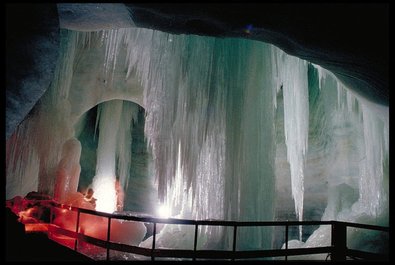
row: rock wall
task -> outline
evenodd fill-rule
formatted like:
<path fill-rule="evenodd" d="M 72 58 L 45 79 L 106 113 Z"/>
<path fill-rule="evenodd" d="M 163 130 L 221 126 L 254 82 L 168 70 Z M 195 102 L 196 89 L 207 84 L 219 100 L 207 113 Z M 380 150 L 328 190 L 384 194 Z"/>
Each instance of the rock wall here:
<path fill-rule="evenodd" d="M 60 42 L 59 35 L 59 24 L 57 8 L 55 4 L 7 4 L 6 9 L 6 140 L 12 134 L 16 127 L 28 114 L 50 85 L 58 59 L 59 47 Z"/>

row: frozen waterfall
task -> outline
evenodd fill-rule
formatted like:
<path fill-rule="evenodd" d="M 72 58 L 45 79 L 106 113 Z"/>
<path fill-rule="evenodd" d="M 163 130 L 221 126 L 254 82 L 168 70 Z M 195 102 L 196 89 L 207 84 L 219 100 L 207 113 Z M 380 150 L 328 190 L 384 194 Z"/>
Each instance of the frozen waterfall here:
<path fill-rule="evenodd" d="M 141 28 L 132 28 L 92 32 L 78 32 L 62 30 L 61 55 L 53 84 L 31 114 L 17 129 L 7 142 L 7 198 L 17 195 L 24 195 L 33 189 L 53 194 L 55 169 L 61 158 L 61 148 L 68 139 L 77 136 L 75 127 L 84 113 L 99 104 L 97 117 L 98 144 L 96 155 L 96 176 L 80 176 L 93 181 L 98 210 L 111 212 L 116 209 L 115 181 L 127 188 L 131 167 L 131 135 L 138 110 L 125 101 L 135 101 L 145 109 L 145 134 L 148 149 L 152 152 L 156 188 L 160 203 L 171 208 L 172 215 L 180 218 L 255 221 L 289 220 L 281 211 L 289 206 L 281 203 L 291 199 L 294 219 L 320 218 L 324 220 L 343 220 L 388 225 L 389 131 L 388 108 L 374 104 L 353 93 L 332 74 L 320 67 L 289 55 L 270 44 L 244 39 L 225 39 L 188 35 L 177 35 Z M 273 228 L 239 228 L 237 250 L 268 249 L 275 241 Z M 201 226 L 199 232 L 198 249 L 232 249 L 232 230 L 214 226 Z M 193 244 L 193 230 L 184 226 L 166 225 L 157 236 L 157 246 L 185 248 Z M 326 245 L 328 230 L 319 228 L 308 238 L 302 236 L 302 229 L 293 239 L 303 240 L 305 245 Z M 140 245 L 150 247 L 150 237 Z M 310 212 L 317 212 L 317 207 L 321 213 L 318 217 Z M 323 200 L 325 207 L 318 205 Z M 174 238 L 175 233 L 183 238 Z"/>

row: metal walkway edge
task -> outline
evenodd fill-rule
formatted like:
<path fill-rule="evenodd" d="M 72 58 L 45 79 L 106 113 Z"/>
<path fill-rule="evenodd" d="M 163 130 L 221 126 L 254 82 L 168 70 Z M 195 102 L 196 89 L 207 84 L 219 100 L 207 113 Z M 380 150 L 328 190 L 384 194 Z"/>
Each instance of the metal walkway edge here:
<path fill-rule="evenodd" d="M 209 220 L 191 220 L 183 219 L 144 217 L 115 214 L 106 213 L 59 204 L 55 204 L 51 209 L 51 218 L 48 227 L 48 232 L 63 235 L 75 239 L 74 250 L 78 251 L 77 246 L 79 242 L 86 242 L 106 249 L 106 260 L 110 260 L 109 250 L 114 250 L 141 255 L 149 257 L 153 260 L 157 257 L 166 257 L 192 259 L 221 259 L 230 260 L 277 257 L 283 257 L 287 261 L 289 256 L 316 254 L 328 254 L 332 261 L 343 261 L 350 259 L 372 260 L 376 261 L 389 260 L 389 253 L 374 253 L 347 248 L 347 228 L 365 229 L 389 233 L 389 227 L 337 221 L 274 221 L 252 222 L 227 221 Z M 285 233 L 284 237 L 285 249 L 256 250 L 242 251 L 236 250 L 237 240 L 237 229 L 240 227 L 264 227 L 271 227 L 280 226 L 285 227 Z M 112 242 L 110 241 L 111 221 L 113 219 L 149 223 L 153 223 L 153 239 L 151 248 L 146 248 Z M 289 230 L 289 226 L 299 226 L 302 225 L 331 225 L 331 246 L 308 248 L 288 248 Z M 173 224 L 192 225 L 195 229 L 193 250 L 155 248 L 157 224 Z M 232 250 L 197 250 L 198 227 L 203 225 L 214 226 L 233 227 L 233 239 Z M 107 228 L 107 241 L 79 233 L 80 223 L 80 217 L 81 213 L 91 215 L 104 217 L 108 219 Z M 64 209 L 77 212 L 76 227 L 74 231 L 71 231 L 52 224 L 54 209 Z"/>

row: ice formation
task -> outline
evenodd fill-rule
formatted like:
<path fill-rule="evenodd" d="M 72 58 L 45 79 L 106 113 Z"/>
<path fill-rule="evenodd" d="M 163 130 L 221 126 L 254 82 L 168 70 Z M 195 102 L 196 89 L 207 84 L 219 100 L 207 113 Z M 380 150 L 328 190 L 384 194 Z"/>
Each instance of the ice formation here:
<path fill-rule="evenodd" d="M 61 158 L 61 147 L 68 138 L 77 137 L 75 127 L 82 115 L 95 105 L 100 104 L 97 124 L 99 141 L 97 153 L 96 175 L 93 182 L 99 210 L 112 212 L 115 208 L 115 183 L 117 178 L 123 187 L 127 186 L 130 167 L 130 148 L 132 120 L 136 120 L 137 110 L 126 106 L 122 100 L 134 101 L 145 108 L 145 136 L 152 155 L 159 202 L 170 208 L 173 216 L 184 218 L 264 221 L 287 218 L 277 214 L 283 205 L 277 203 L 280 197 L 287 197 L 286 189 L 290 185 L 296 219 L 303 220 L 314 210 L 305 206 L 315 204 L 306 196 L 319 184 L 328 188 L 316 198 L 327 202 L 322 220 L 343 220 L 388 225 L 388 176 L 389 144 L 388 107 L 376 105 L 352 93 L 325 69 L 288 55 L 272 45 L 244 39 L 224 39 L 187 35 L 176 35 L 140 28 L 132 28 L 93 32 L 77 32 L 62 30 L 62 55 L 53 84 L 35 110 L 19 127 L 7 143 L 7 197 L 28 192 L 33 186 L 44 192 L 53 193 L 55 169 Z M 273 228 L 243 228 L 238 231 L 238 249 L 267 249 L 272 245 Z M 199 228 L 198 248 L 230 249 L 232 245 L 232 230 L 212 226 Z M 157 237 L 157 247 L 186 247 L 193 242 L 193 229 L 186 226 L 165 226 Z M 318 229 L 307 239 L 298 234 L 296 245 L 325 245 L 329 231 L 323 227 Z M 109 206 L 101 206 L 101 201 L 109 202 Z M 285 151 L 277 148 L 284 143 Z M 100 182 L 106 182 L 101 192 Z M 149 238 L 141 245 L 149 245 Z M 281 162 L 283 152 L 286 160 Z M 30 183 L 26 187 L 19 183 Z M 101 197 L 101 193 L 111 197 Z"/>
<path fill-rule="evenodd" d="M 308 90 L 307 67 L 307 62 L 295 57 L 288 56 L 280 50 L 276 49 L 275 61 L 273 63 L 277 65 L 279 81 L 283 90 L 284 106 L 284 122 L 285 140 L 287 148 L 287 159 L 290 165 L 292 196 L 295 202 L 295 211 L 298 218 L 301 222 L 303 219 L 304 181 L 304 172 L 305 156 L 307 151 L 308 145 L 309 111 Z M 300 226 L 300 240 L 302 240 L 302 230 Z"/>
<path fill-rule="evenodd" d="M 69 195 L 77 192 L 81 168 L 80 165 L 81 145 L 79 141 L 75 138 L 71 138 L 65 142 L 63 146 L 61 159 L 57 167 L 56 174 L 56 178 L 54 194 L 53 198 L 57 201 L 61 203 L 65 203 Z"/>
<path fill-rule="evenodd" d="M 314 66 L 320 73 L 319 77 L 320 95 L 326 99 L 320 102 L 324 112 L 330 113 L 330 115 L 321 115 L 319 124 L 323 125 L 323 129 L 318 135 L 319 140 L 325 148 L 328 173 L 326 177 L 328 184 L 327 204 L 321 220 L 336 220 L 389 226 L 388 211 L 388 200 L 389 196 L 388 189 L 388 108 L 371 103 L 346 89 L 333 75 L 318 66 Z M 388 252 L 388 236 L 384 234 L 361 229 L 347 229 L 347 247 L 374 252 Z M 330 226 L 321 226 L 316 230 L 303 242 L 294 239 L 290 242 L 289 247 L 308 247 L 331 246 Z M 301 256 L 294 259 L 325 259 L 325 255 L 317 255 L 311 257 Z"/>
<path fill-rule="evenodd" d="M 96 173 L 92 185 L 95 192 L 96 204 L 96 210 L 106 212 L 114 212 L 117 208 L 117 201 L 116 184 L 118 180 L 122 188 L 127 188 L 127 182 L 129 178 L 131 155 L 131 146 L 132 142 L 131 133 L 133 120 L 137 119 L 138 108 L 134 105 L 124 104 L 122 100 L 114 100 L 112 101 L 103 103 L 99 105 L 97 120 L 99 124 L 99 138 L 97 154 L 97 160 Z"/>

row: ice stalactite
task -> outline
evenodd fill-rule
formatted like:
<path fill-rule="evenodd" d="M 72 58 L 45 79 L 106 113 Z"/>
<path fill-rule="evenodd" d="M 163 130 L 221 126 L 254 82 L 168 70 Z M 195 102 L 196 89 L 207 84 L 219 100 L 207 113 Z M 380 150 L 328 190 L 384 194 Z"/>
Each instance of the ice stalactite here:
<path fill-rule="evenodd" d="M 372 112 L 365 104 L 362 104 L 363 130 L 364 153 L 364 157 L 360 163 L 360 173 L 359 192 L 360 196 L 358 204 L 364 208 L 364 212 L 372 216 L 379 216 L 388 210 L 388 191 L 386 190 L 388 186 L 388 176 L 385 176 L 384 168 L 384 164 L 388 156 L 388 145 L 385 147 L 386 137 L 386 132 L 388 135 L 388 127 L 385 126 L 387 122 L 383 122 L 382 118 L 386 119 L 386 117 L 377 118 L 377 113 Z"/>
<path fill-rule="evenodd" d="M 38 187 L 39 191 L 52 193 L 56 167 L 61 159 L 61 149 L 66 140 L 74 136 L 73 122 L 84 111 L 100 103 L 97 120 L 99 140 L 97 153 L 96 176 L 93 183 L 98 210 L 111 212 L 116 209 L 116 179 L 126 191 L 131 165 L 131 137 L 133 122 L 137 120 L 138 109 L 121 100 L 128 96 L 139 101 L 146 111 L 144 130 L 148 145 L 152 151 L 158 196 L 161 202 L 171 208 L 172 216 L 195 219 L 215 219 L 245 221 L 274 221 L 275 204 L 276 186 L 279 177 L 275 176 L 278 140 L 286 147 L 281 170 L 287 182 L 280 185 L 290 187 L 289 197 L 291 212 L 294 207 L 298 219 L 302 220 L 306 211 L 306 175 L 328 188 L 319 199 L 328 203 L 322 219 L 356 221 L 387 225 L 388 197 L 389 131 L 388 108 L 372 104 L 351 93 L 332 74 L 318 66 L 315 75 L 314 104 L 310 104 L 308 62 L 289 56 L 272 45 L 244 39 L 224 39 L 187 35 L 176 35 L 140 28 L 87 32 L 62 31 L 62 47 L 60 60 L 53 84 L 31 114 L 7 142 L 7 197 L 19 192 L 29 192 L 31 187 Z M 270 247 L 273 234 L 271 229 L 242 227 L 237 232 L 237 250 L 266 249 Z M 199 229 L 198 249 L 232 249 L 232 230 L 203 225 Z M 194 229 L 174 225 L 165 227 L 157 237 L 157 246 L 182 248 L 193 244 Z M 329 231 L 319 228 L 304 244 L 318 246 L 329 238 Z M 284 104 L 284 121 L 275 116 L 278 98 L 282 89 Z M 276 140 L 276 124 L 284 127 L 285 137 Z M 313 158 L 313 174 L 307 166 L 306 157 Z M 19 182 L 26 184 L 22 189 L 12 188 Z M 101 181 L 108 182 L 103 189 L 97 184 Z M 142 244 L 151 248 L 150 238 Z M 318 150 L 320 155 L 307 156 Z M 101 193 L 111 194 L 108 200 Z M 288 198 L 288 193 L 277 195 Z"/>
<path fill-rule="evenodd" d="M 138 105 L 127 102 L 123 102 L 122 115 L 121 113 L 120 124 L 118 133 L 117 150 L 117 170 L 118 168 L 117 176 L 119 176 L 119 182 L 121 186 L 124 190 L 127 190 L 131 166 L 131 159 L 132 154 L 131 150 L 132 140 L 132 132 L 134 124 L 138 121 L 138 113 L 139 109 Z"/>
<path fill-rule="evenodd" d="M 34 144 L 34 138 L 25 136 L 30 135 L 32 127 L 31 127 L 31 120 L 29 117 L 23 124 L 19 125 L 11 137 L 7 140 L 6 147 L 6 198 L 9 199 L 18 196 L 24 196 L 30 192 L 38 190 L 40 157 L 38 156 L 37 151 L 33 148 Z"/>
<path fill-rule="evenodd" d="M 153 152 L 159 196 L 179 217 L 199 219 L 266 220 L 271 220 L 273 216 L 274 171 L 272 166 L 274 158 L 274 126 L 273 119 L 276 88 L 272 81 L 271 51 L 272 46 L 244 40 L 228 39 L 224 40 L 212 38 L 169 34 L 155 31 L 139 29 L 131 29 L 124 32 L 127 49 L 128 75 L 136 73 L 144 89 L 144 102 L 146 113 L 145 133 Z M 239 236 L 240 248 L 254 248 L 271 243 L 269 230 L 261 229 L 254 230 L 242 229 Z M 218 241 L 223 237 L 227 243 L 221 247 L 230 247 L 231 241 L 226 233 L 215 227 L 204 227 L 199 231 L 206 236 L 198 243 L 203 246 Z"/>
<path fill-rule="evenodd" d="M 112 82 L 110 83 L 112 86 L 114 79 L 113 81 L 114 76 L 115 68 L 117 64 L 118 55 L 120 47 L 122 43 L 121 39 L 123 38 L 125 29 L 120 29 L 116 30 L 112 29 L 108 30 L 102 32 L 102 36 L 105 47 L 105 52 L 104 59 L 105 57 L 103 68 L 103 75 L 107 83 L 108 82 Z"/>
<path fill-rule="evenodd" d="M 61 33 L 62 41 L 59 61 L 52 84 L 41 100 L 35 118 L 37 118 L 34 125 L 36 130 L 33 134 L 37 141 L 36 147 L 40 155 L 40 174 L 39 191 L 52 194 L 55 183 L 55 170 L 61 158 L 62 146 L 69 138 L 73 137 L 74 131 L 72 125 L 68 122 L 70 119 L 70 108 L 69 93 L 73 72 L 78 44 L 76 32 L 62 31 Z"/>
<path fill-rule="evenodd" d="M 340 152 L 341 155 L 347 155 L 337 163 L 332 165 L 343 168 L 344 175 L 336 176 L 330 176 L 329 181 L 336 183 L 345 183 L 358 192 L 359 197 L 346 214 L 345 209 L 339 209 L 331 218 L 351 221 L 355 221 L 363 215 L 379 219 L 388 212 L 388 173 L 384 167 L 388 162 L 388 134 L 389 130 L 388 125 L 389 119 L 388 112 L 388 108 L 372 103 L 349 91 L 334 75 L 323 69 L 321 71 L 326 72 L 321 82 L 324 84 L 323 89 L 336 91 L 336 100 L 333 96 L 333 100 L 336 104 L 333 108 L 330 122 L 334 128 L 333 139 L 339 138 L 342 144 L 337 146 L 349 149 Z M 332 102 L 328 97 L 326 103 Z M 340 173 L 339 169 L 335 172 Z"/>
<path fill-rule="evenodd" d="M 313 67 L 318 68 L 320 89 L 318 100 L 323 108 L 322 114 L 319 122 L 326 128 L 316 135 L 323 146 L 325 155 L 323 159 L 326 165 L 326 180 L 328 183 L 327 205 L 321 220 L 335 220 L 382 225 L 388 226 L 388 155 L 388 108 L 370 102 L 347 89 L 333 74 L 318 66 Z M 388 251 L 388 239 L 385 235 L 366 230 L 349 229 L 347 233 L 347 247 L 370 251 Z M 330 228 L 321 225 L 305 242 L 290 242 L 291 244 L 296 244 L 300 247 L 330 246 Z M 313 258 L 323 258 L 319 256 Z"/>
<path fill-rule="evenodd" d="M 295 57 L 289 56 L 277 48 L 275 51 L 279 82 L 283 90 L 284 104 L 284 122 L 285 140 L 287 148 L 287 159 L 290 165 L 291 176 L 292 194 L 295 204 L 295 210 L 298 220 L 303 220 L 304 183 L 305 158 L 308 146 L 309 110 L 308 82 L 307 73 L 307 62 Z M 302 238 L 302 230 L 300 226 L 300 241 Z"/>

